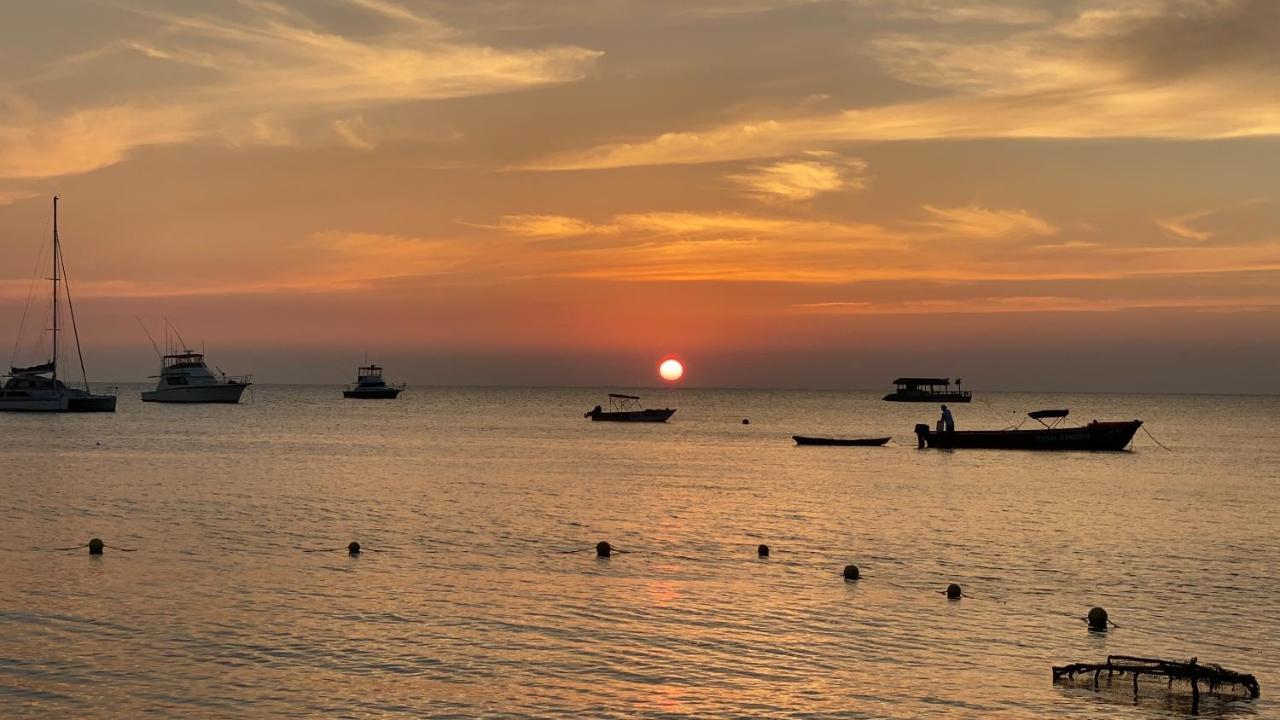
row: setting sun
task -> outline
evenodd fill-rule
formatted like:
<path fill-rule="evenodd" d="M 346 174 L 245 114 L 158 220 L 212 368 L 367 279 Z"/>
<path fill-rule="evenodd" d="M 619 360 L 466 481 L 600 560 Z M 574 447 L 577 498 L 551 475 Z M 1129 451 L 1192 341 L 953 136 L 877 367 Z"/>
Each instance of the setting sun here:
<path fill-rule="evenodd" d="M 674 358 L 670 358 L 661 362 L 659 369 L 659 374 L 664 380 L 673 382 L 678 380 L 683 376 L 684 370 L 682 363 Z"/>

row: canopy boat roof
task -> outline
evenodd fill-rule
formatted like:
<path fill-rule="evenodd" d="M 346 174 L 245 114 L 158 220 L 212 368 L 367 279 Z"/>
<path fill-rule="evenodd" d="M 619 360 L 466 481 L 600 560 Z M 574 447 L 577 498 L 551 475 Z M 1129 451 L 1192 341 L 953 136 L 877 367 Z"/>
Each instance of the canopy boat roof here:
<path fill-rule="evenodd" d="M 641 397 L 634 395 L 621 394 L 615 393 L 609 393 L 608 397 L 618 399 L 639 400 Z"/>
<path fill-rule="evenodd" d="M 895 379 L 893 384 L 900 385 L 950 385 L 950 378 L 906 377 Z"/>
<path fill-rule="evenodd" d="M 1059 418 L 1063 418 L 1067 417 L 1069 413 L 1069 409 L 1048 409 L 1046 410 L 1042 410 L 1030 412 L 1029 411 L 1028 416 L 1033 419 Z"/>

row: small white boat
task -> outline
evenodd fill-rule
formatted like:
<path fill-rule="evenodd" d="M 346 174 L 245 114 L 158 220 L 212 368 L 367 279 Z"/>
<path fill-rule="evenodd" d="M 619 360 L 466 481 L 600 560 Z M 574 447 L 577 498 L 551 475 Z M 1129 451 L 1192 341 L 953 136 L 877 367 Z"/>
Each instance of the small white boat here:
<path fill-rule="evenodd" d="M 141 392 L 141 399 L 146 402 L 189 403 L 220 403 L 233 404 L 238 403 L 244 391 L 251 384 L 251 376 L 229 376 L 223 373 L 216 375 L 206 365 L 203 354 L 187 349 L 181 352 L 163 355 L 161 371 L 155 390 Z"/>
<path fill-rule="evenodd" d="M 58 228 L 58 196 L 53 198 L 53 250 L 52 254 L 53 272 L 51 279 L 53 289 L 51 315 L 51 360 L 32 366 L 11 368 L 0 391 L 0 411 L 61 412 L 115 412 L 116 398 L 113 387 L 102 393 L 93 393 L 87 380 L 75 322 L 74 308 L 70 301 L 70 289 L 67 281 Z M 59 378 L 59 339 L 61 315 L 59 283 L 63 283 L 67 296 L 70 317 L 82 374 L 85 378 L 83 389 L 70 387 Z"/>
<path fill-rule="evenodd" d="M 382 367 L 372 364 L 358 368 L 357 383 L 342 391 L 344 398 L 353 399 L 395 399 L 404 389 L 406 384 L 388 385 L 382 377 Z"/>

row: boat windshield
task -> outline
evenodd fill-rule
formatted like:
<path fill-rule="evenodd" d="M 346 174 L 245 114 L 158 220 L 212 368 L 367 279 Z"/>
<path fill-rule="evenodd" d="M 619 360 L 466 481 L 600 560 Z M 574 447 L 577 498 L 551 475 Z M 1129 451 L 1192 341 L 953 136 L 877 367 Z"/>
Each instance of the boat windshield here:
<path fill-rule="evenodd" d="M 203 354 L 188 351 L 188 352 L 166 355 L 162 359 L 162 366 L 164 369 L 177 368 L 192 368 L 205 367 L 205 363 L 203 359 Z"/>

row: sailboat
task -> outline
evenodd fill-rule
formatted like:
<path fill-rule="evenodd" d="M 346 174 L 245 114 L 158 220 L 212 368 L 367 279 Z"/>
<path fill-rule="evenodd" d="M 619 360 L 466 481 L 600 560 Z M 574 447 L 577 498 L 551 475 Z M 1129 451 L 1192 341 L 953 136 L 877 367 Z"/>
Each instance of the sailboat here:
<path fill-rule="evenodd" d="M 56 195 L 53 199 L 53 250 L 52 254 L 53 274 L 49 279 L 52 283 L 51 334 L 51 359 L 47 362 L 25 367 L 11 366 L 8 374 L 2 376 L 6 382 L 0 388 L 0 411 L 75 412 L 115 412 L 117 397 L 112 389 L 100 394 L 93 393 L 88 382 L 78 338 L 78 331 L 61 249 L 58 225 L 58 199 Z M 61 325 L 61 299 L 59 289 L 59 283 L 65 283 L 65 294 L 84 384 L 83 389 L 69 386 L 59 379 L 59 334 L 63 329 Z"/>

